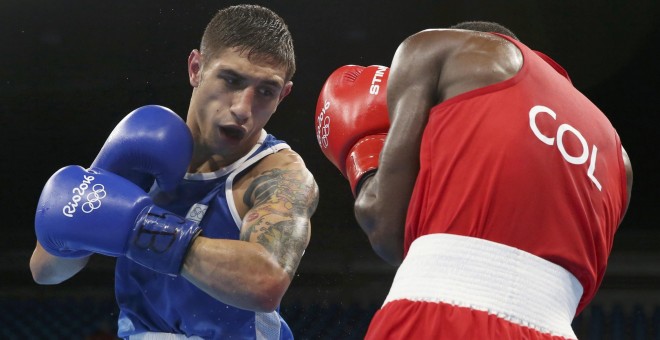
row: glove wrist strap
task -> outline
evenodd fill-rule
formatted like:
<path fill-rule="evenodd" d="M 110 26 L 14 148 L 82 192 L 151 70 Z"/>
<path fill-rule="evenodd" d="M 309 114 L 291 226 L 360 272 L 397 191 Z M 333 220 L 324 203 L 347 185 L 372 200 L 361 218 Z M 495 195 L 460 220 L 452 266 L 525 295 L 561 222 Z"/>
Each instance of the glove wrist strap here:
<path fill-rule="evenodd" d="M 144 209 L 138 218 L 125 255 L 133 261 L 157 272 L 174 276 L 179 276 L 184 259 L 193 240 L 201 232 L 201 228 L 196 223 L 153 205 Z"/>
<path fill-rule="evenodd" d="M 378 167 L 380 153 L 384 145 L 386 134 L 376 134 L 360 139 L 350 150 L 346 160 L 346 176 L 348 179 L 354 196 L 356 197 L 359 192 L 359 188 L 362 183 L 362 178 L 367 174 L 372 174 Z"/>

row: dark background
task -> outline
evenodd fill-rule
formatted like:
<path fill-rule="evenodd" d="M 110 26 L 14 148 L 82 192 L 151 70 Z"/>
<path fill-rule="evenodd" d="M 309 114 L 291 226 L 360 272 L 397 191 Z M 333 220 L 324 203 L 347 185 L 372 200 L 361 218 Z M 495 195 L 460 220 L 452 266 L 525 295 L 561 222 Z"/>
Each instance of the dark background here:
<path fill-rule="evenodd" d="M 615 242 L 611 266 L 602 288 L 613 292 L 626 291 L 646 292 L 648 299 L 657 298 L 660 279 L 657 248 L 658 238 L 658 152 L 656 124 L 660 99 L 660 69 L 657 52 L 660 41 L 660 5 L 655 1 L 505 1 L 311 1 L 255 1 L 278 12 L 287 22 L 294 38 L 298 65 L 292 94 L 283 102 L 266 129 L 286 141 L 303 156 L 320 185 L 321 200 L 313 222 L 312 240 L 286 300 L 311 299 L 322 301 L 382 301 L 394 271 L 373 254 L 366 239 L 353 219 L 351 189 L 335 168 L 322 155 L 315 139 L 313 120 L 317 96 L 327 75 L 343 64 L 388 65 L 397 46 L 407 36 L 423 29 L 446 27 L 465 20 L 494 20 L 512 29 L 525 44 L 550 56 L 566 68 L 576 86 L 604 111 L 618 131 L 634 165 L 635 181 L 631 205 Z M 187 81 L 186 58 L 192 49 L 197 48 L 203 29 L 216 10 L 238 1 L 9 1 L 0 1 L 0 107 L 1 211 L 4 223 L 0 227 L 0 293 L 43 296 L 68 290 L 112 293 L 111 259 L 94 259 L 88 269 L 60 287 L 39 287 L 31 281 L 27 263 L 34 245 L 33 216 L 42 186 L 53 172 L 68 164 L 89 165 L 112 129 L 127 113 L 142 105 L 164 104 L 185 118 L 191 88 Z"/>

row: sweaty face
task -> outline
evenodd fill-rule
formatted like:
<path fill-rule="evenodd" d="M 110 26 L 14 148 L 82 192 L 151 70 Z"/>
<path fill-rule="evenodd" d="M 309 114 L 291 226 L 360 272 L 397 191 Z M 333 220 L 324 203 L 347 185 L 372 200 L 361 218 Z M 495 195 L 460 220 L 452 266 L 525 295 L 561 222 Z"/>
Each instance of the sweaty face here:
<path fill-rule="evenodd" d="M 284 67 L 253 58 L 248 60 L 247 53 L 241 53 L 235 48 L 227 48 L 210 60 L 205 60 L 195 49 L 189 57 L 189 69 L 190 81 L 194 88 L 190 105 L 188 121 L 196 143 L 196 152 L 202 151 L 204 155 L 195 156 L 211 158 L 221 166 L 229 164 L 244 156 L 255 144 L 258 140 L 262 129 L 276 109 L 279 103 L 291 90 L 291 82 L 285 82 L 285 71 Z"/>

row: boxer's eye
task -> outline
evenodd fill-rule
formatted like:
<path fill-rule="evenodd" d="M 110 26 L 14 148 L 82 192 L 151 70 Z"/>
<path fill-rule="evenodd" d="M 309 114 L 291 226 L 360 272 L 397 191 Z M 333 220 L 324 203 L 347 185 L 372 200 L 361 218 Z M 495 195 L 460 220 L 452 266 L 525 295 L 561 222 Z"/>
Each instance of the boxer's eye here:
<path fill-rule="evenodd" d="M 238 85 L 240 81 L 240 80 L 235 77 L 228 76 L 224 76 L 222 77 L 221 77 L 227 84 L 232 85 Z"/>
<path fill-rule="evenodd" d="M 273 96 L 275 92 L 271 89 L 267 87 L 262 87 L 264 88 L 260 88 L 259 91 L 260 95 L 264 96 L 265 97 L 271 97 Z"/>
<path fill-rule="evenodd" d="M 228 85 L 232 87 L 236 87 L 241 86 L 244 82 L 244 78 L 232 71 L 223 70 L 218 76 L 219 78 Z"/>

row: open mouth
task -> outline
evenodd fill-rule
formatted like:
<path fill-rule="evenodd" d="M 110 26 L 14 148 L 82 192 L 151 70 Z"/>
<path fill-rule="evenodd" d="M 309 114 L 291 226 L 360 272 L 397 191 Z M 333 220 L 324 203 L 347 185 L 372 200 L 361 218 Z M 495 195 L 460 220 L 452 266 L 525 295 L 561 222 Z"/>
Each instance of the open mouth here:
<path fill-rule="evenodd" d="M 227 137 L 234 140 L 239 140 L 243 138 L 245 134 L 245 131 L 241 128 L 237 126 L 221 126 L 220 129 L 221 133 Z"/>

